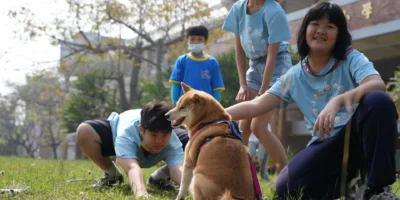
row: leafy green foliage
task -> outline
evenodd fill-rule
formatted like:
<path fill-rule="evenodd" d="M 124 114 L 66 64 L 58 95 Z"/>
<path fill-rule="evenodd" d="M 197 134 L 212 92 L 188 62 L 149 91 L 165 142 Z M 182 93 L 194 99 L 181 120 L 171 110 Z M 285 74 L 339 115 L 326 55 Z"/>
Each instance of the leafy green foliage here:
<path fill-rule="evenodd" d="M 59 59 L 63 62 L 59 70 L 65 74 L 74 72 L 73 65 L 80 64 L 80 68 L 84 66 L 108 59 L 110 60 L 110 66 L 106 66 L 113 74 L 112 80 L 117 80 L 119 96 L 118 97 L 120 110 L 125 110 L 137 105 L 140 100 L 139 87 L 140 77 L 137 76 L 145 63 L 156 67 L 157 73 L 161 73 L 160 69 L 164 53 L 168 53 L 169 45 L 182 40 L 188 24 L 201 24 L 209 21 L 210 13 L 207 3 L 202 0 L 168 0 L 158 1 L 138 0 L 116 1 L 77 1 L 65 0 L 64 3 L 70 8 L 49 20 L 42 20 L 39 14 L 29 8 L 23 7 L 9 11 L 8 16 L 15 20 L 19 26 L 15 26 L 15 34 L 30 41 L 42 36 L 47 37 L 52 45 L 62 45 L 63 57 Z M 119 69 L 111 63 L 124 62 L 133 62 Z M 150 52 L 157 52 L 156 59 L 144 56 Z M 135 39 L 126 40 L 122 39 L 122 33 L 126 35 L 129 31 L 128 37 Z M 122 78 L 127 78 L 131 83 L 126 84 Z M 119 31 L 120 37 L 115 38 Z M 111 34 L 115 37 L 105 37 Z"/>
<path fill-rule="evenodd" d="M 300 62 L 301 58 L 300 55 L 296 52 L 294 52 L 294 51 L 290 45 L 289 46 L 289 52 L 291 56 L 292 64 L 295 65 L 299 62 Z"/>
<path fill-rule="evenodd" d="M 29 156 L 33 157 L 34 151 L 41 147 L 52 147 L 54 158 L 57 158 L 57 148 L 60 144 L 64 134 L 59 128 L 60 105 L 62 105 L 65 96 L 63 92 L 62 82 L 60 81 L 58 76 L 49 71 L 44 70 L 35 72 L 33 74 L 26 77 L 26 84 L 14 86 L 15 91 L 8 99 L 6 98 L 1 101 L 1 109 L 4 110 L 0 118 L 0 123 L 5 133 L 3 139 L 7 141 L 8 145 L 15 145 L 15 148 L 22 148 Z"/>
<path fill-rule="evenodd" d="M 239 83 L 239 78 L 237 70 L 235 55 L 235 51 L 236 50 L 232 49 L 224 53 L 219 54 L 216 58 L 219 64 L 225 87 L 226 90 L 221 93 L 221 103 L 224 107 L 228 107 L 236 103 L 235 99 L 240 86 Z M 247 68 L 248 66 L 248 62 L 246 62 L 247 64 Z"/>
<path fill-rule="evenodd" d="M 119 112 L 115 96 L 116 95 L 115 90 L 112 89 L 110 85 L 107 85 L 107 81 L 101 77 L 101 73 L 94 71 L 92 73 L 85 75 L 80 75 L 74 83 L 74 89 L 71 93 L 69 97 L 65 102 L 62 111 L 61 123 L 63 128 L 64 128 L 69 132 L 74 132 L 79 124 L 85 120 L 94 119 L 106 119 L 111 112 L 115 111 Z"/>
<path fill-rule="evenodd" d="M 399 113 L 400 115 L 400 67 L 398 67 L 399 70 L 394 71 L 394 77 L 390 78 L 390 79 L 387 85 L 387 90 L 389 94 L 392 98 L 395 104 L 397 109 L 397 113 Z"/>
<path fill-rule="evenodd" d="M 161 75 L 161 78 L 156 80 L 152 79 L 142 81 L 139 86 L 141 88 L 140 97 L 140 101 L 138 107 L 140 108 L 149 102 L 154 101 L 158 102 L 163 101 L 171 102 L 171 91 L 170 85 L 168 82 L 170 75 L 172 71 L 172 68 L 163 68 Z"/>

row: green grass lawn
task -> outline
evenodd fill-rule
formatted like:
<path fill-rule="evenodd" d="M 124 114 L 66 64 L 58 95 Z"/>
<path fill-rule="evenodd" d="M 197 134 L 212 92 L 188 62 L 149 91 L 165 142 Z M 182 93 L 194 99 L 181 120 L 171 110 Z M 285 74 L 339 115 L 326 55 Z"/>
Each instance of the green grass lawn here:
<path fill-rule="evenodd" d="M 17 194 L 13 197 L 9 194 L 0 194 L 0 199 L 50 199 L 55 200 L 68 199 L 134 199 L 125 175 L 125 184 L 118 186 L 99 190 L 90 188 L 91 182 L 79 182 L 67 183 L 67 180 L 74 179 L 97 179 L 103 176 L 103 172 L 94 165 L 91 161 L 83 160 L 70 161 L 64 160 L 46 160 L 11 157 L 0 157 L 0 169 L 4 174 L 0 173 L 0 189 L 11 188 L 22 188 L 29 186 L 28 190 Z M 151 188 L 147 188 L 153 199 L 175 199 L 177 192 L 172 192 L 158 191 Z M 273 193 L 266 188 L 271 188 L 268 182 L 260 180 L 264 196 L 264 192 Z M 149 176 L 156 168 L 144 169 L 146 181 Z"/>
<path fill-rule="evenodd" d="M 100 190 L 92 189 L 90 186 L 93 182 L 79 182 L 67 183 L 67 180 L 74 179 L 97 179 L 103 176 L 102 171 L 95 166 L 91 161 L 83 160 L 72 161 L 60 160 L 46 160 L 11 157 L 0 157 L 0 171 L 5 173 L 0 173 L 0 189 L 11 188 L 21 188 L 29 186 L 29 189 L 12 197 L 10 194 L 0 194 L 0 199 L 58 199 L 87 199 L 134 199 L 128 183 L 114 187 Z M 148 192 L 152 195 L 152 199 L 175 199 L 177 192 L 172 192 L 158 191 L 149 187 Z M 264 199 L 272 199 L 273 195 L 272 186 L 270 182 L 259 179 L 263 193 Z M 400 184 L 397 182 L 392 186 L 397 195 L 400 195 Z M 146 180 L 155 168 L 151 168 L 144 170 Z M 272 176 L 272 180 L 276 179 L 276 176 Z M 126 175 L 124 180 L 127 180 Z"/>

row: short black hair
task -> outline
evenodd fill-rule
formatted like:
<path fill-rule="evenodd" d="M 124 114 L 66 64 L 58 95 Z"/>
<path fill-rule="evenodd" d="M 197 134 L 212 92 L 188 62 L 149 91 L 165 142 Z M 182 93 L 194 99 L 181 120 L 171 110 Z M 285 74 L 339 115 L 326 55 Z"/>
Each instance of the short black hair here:
<path fill-rule="evenodd" d="M 166 113 L 173 108 L 171 104 L 164 102 L 160 102 L 158 103 L 154 102 L 150 102 L 145 105 L 141 110 L 141 125 L 143 128 L 143 130 L 148 130 L 152 132 L 156 132 L 160 131 L 164 133 L 172 132 L 172 128 L 171 123 L 165 116 Z"/>
<path fill-rule="evenodd" d="M 307 27 L 311 21 L 320 19 L 327 15 L 330 22 L 334 24 L 338 29 L 338 33 L 335 46 L 332 53 L 335 58 L 339 60 L 343 60 L 346 59 L 346 51 L 348 47 L 352 44 L 352 37 L 348 29 L 347 25 L 347 21 L 345 16 L 340 6 L 334 3 L 324 1 L 316 4 L 312 6 L 304 18 L 300 30 L 299 28 L 297 43 L 298 52 L 302 59 L 306 57 L 309 53 L 309 46 L 307 45 L 306 36 Z"/>
<path fill-rule="evenodd" d="M 208 34 L 209 34 L 208 30 L 205 26 L 201 25 L 199 26 L 193 26 L 188 28 L 187 31 L 187 39 L 190 36 L 204 36 L 206 41 L 208 38 Z"/>

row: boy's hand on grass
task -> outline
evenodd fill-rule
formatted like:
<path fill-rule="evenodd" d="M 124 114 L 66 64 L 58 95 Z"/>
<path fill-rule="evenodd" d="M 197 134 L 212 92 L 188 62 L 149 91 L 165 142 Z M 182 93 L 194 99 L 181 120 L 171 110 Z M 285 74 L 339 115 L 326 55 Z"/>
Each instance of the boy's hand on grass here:
<path fill-rule="evenodd" d="M 139 199 L 149 199 L 150 195 L 145 191 L 146 192 L 139 192 L 136 194 L 136 198 Z"/>

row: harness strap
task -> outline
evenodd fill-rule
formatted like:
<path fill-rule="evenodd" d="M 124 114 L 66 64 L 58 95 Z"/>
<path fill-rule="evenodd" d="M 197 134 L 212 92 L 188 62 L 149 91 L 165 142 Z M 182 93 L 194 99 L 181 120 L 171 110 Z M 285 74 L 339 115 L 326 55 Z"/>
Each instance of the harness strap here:
<path fill-rule="evenodd" d="M 253 179 L 253 186 L 255 191 L 256 197 L 257 200 L 262 200 L 262 194 L 260 186 L 257 175 L 257 172 L 252 159 L 250 155 L 247 157 L 249 157 L 249 161 L 251 170 L 251 174 Z"/>

